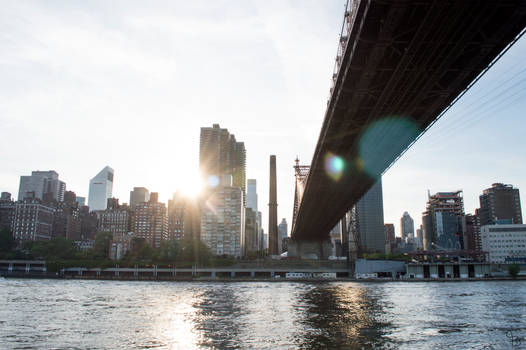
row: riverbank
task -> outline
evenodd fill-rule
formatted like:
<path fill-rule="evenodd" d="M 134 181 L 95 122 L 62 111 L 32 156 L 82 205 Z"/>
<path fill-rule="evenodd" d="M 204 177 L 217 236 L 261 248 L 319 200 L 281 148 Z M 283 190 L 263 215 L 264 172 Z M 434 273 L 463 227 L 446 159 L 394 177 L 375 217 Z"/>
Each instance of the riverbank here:
<path fill-rule="evenodd" d="M 313 283 L 328 282 L 361 282 L 374 283 L 397 282 L 407 283 L 422 282 L 465 282 L 488 281 L 526 281 L 526 276 L 521 276 L 516 278 L 508 277 L 496 277 L 474 278 L 459 279 L 447 278 L 407 279 L 373 278 L 366 279 L 346 278 L 280 278 L 264 278 L 228 277 L 224 278 L 220 277 L 210 278 L 212 277 L 171 276 L 167 277 L 139 276 L 100 276 L 78 275 L 74 276 L 51 273 L 41 274 L 24 274 L 16 274 L 0 275 L 7 279 L 48 279 L 71 280 L 89 280 L 112 281 L 127 281 L 168 282 L 265 282 L 309 282 Z"/>

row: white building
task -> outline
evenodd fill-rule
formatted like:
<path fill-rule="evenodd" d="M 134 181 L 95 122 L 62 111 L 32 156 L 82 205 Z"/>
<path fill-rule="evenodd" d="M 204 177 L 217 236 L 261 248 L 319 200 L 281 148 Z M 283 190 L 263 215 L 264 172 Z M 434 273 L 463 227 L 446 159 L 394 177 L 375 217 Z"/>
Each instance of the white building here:
<path fill-rule="evenodd" d="M 101 210 L 105 210 L 107 207 L 107 199 L 112 197 L 113 179 L 114 175 L 114 171 L 111 167 L 107 166 L 99 172 L 95 177 L 90 180 L 88 200 L 88 206 L 90 207 L 90 211 Z"/>
<path fill-rule="evenodd" d="M 481 236 L 482 250 L 489 253 L 489 259 L 491 263 L 522 263 L 526 262 L 526 225 L 522 224 L 516 224 L 512 225 L 487 225 L 481 227 Z"/>
<path fill-rule="evenodd" d="M 237 187 L 226 186 L 220 187 L 210 193 L 209 197 L 204 204 L 201 213 L 201 232 L 200 237 L 202 242 L 208 246 L 213 254 L 218 255 L 227 255 L 237 257 L 242 256 L 244 251 L 245 229 L 245 209 L 243 203 L 243 192 L 241 188 Z"/>

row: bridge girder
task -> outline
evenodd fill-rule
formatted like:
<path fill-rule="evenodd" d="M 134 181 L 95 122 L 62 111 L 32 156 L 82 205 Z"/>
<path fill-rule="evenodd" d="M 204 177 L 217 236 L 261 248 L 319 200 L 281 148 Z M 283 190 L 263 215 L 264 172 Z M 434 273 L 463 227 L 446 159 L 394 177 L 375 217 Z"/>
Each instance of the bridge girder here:
<path fill-rule="evenodd" d="M 321 130 L 301 199 L 295 210 L 295 220 L 292 230 L 293 239 L 326 239 L 330 230 L 338 221 L 363 195 L 383 172 L 454 103 L 523 31 L 526 24 L 526 0 L 485 1 L 419 0 L 392 1 L 354 0 L 348 2 L 333 79 L 334 83 Z M 329 154 L 343 160 L 344 167 L 336 177 L 326 168 Z"/>

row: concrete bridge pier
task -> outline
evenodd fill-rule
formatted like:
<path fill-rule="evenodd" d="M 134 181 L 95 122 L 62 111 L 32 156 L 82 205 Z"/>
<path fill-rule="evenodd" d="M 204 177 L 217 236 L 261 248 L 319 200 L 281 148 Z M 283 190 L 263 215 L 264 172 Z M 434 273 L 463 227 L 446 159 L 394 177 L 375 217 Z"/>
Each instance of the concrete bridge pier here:
<path fill-rule="evenodd" d="M 332 243 L 328 240 L 294 240 L 288 243 L 288 257 L 294 257 L 299 259 L 312 260 L 317 260 L 328 259 L 331 253 L 332 247 Z"/>

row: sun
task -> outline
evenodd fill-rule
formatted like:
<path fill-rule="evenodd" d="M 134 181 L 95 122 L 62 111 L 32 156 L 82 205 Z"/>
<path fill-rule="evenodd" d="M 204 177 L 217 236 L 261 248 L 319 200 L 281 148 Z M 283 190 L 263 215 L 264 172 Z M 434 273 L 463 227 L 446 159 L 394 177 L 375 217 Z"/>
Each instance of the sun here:
<path fill-rule="evenodd" d="M 199 173 L 191 174 L 188 173 L 183 176 L 179 177 L 176 188 L 177 192 L 181 193 L 186 196 L 192 198 L 197 198 L 201 193 L 203 189 L 203 185 L 202 178 Z"/>

